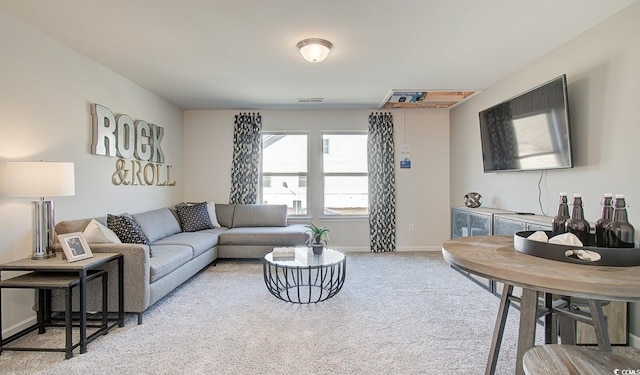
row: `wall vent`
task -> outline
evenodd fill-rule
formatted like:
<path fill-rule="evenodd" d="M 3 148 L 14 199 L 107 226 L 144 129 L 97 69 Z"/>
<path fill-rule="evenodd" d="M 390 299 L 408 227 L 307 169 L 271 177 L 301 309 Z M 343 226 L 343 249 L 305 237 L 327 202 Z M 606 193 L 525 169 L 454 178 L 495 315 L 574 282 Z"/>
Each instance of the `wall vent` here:
<path fill-rule="evenodd" d="M 324 100 L 324 98 L 297 98 L 298 102 L 301 103 L 322 103 Z"/>

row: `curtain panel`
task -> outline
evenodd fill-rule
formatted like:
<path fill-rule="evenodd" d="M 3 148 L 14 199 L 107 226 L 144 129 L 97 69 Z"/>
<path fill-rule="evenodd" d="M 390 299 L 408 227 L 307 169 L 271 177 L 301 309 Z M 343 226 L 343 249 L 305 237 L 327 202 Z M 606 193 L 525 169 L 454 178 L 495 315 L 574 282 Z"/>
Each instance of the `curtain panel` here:
<path fill-rule="evenodd" d="M 396 192 L 394 154 L 394 136 L 393 119 L 391 113 L 371 113 L 369 117 L 368 138 L 368 164 L 369 186 L 369 212 L 370 244 L 372 252 L 396 251 Z"/>
<path fill-rule="evenodd" d="M 233 147 L 233 158 L 231 176 L 231 189 L 229 203 L 234 204 L 256 204 L 257 200 L 260 162 L 262 141 L 262 119 L 259 113 L 241 113 L 235 116 L 234 126 Z"/>

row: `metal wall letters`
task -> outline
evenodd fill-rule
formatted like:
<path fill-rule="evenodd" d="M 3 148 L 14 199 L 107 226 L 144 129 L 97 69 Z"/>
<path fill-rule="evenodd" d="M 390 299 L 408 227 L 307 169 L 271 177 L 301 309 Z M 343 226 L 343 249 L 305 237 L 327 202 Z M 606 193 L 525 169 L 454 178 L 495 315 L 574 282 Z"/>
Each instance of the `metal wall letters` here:
<path fill-rule="evenodd" d="M 120 158 L 116 163 L 116 170 L 111 177 L 114 185 L 142 185 L 175 186 L 177 181 L 171 181 L 170 175 L 172 166 L 168 165 L 163 169 L 160 164 L 164 164 L 165 158 L 161 145 L 164 134 L 164 128 L 154 124 L 150 124 L 142 120 L 135 121 L 129 116 L 125 114 L 114 115 L 112 111 L 105 107 L 98 104 L 91 104 L 93 139 L 91 154 L 115 157 Z M 129 164 L 124 160 L 134 158 L 138 160 L 129 160 Z M 139 161 L 148 162 L 144 165 Z"/>

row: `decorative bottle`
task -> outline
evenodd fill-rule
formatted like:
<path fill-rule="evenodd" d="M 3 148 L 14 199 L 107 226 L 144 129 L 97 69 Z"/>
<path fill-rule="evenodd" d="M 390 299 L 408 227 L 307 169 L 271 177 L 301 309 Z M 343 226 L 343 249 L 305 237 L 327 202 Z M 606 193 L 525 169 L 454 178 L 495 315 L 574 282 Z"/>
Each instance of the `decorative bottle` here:
<path fill-rule="evenodd" d="M 557 214 L 554 218 L 552 224 L 552 229 L 553 235 L 561 234 L 566 232 L 566 227 L 565 227 L 567 219 L 569 219 L 569 211 L 567 197 L 567 193 L 561 192 L 559 198 L 559 202 Z"/>
<path fill-rule="evenodd" d="M 566 227 L 566 231 L 572 233 L 578 237 L 585 247 L 586 246 L 590 245 L 590 224 L 584 218 L 584 213 L 582 203 L 582 199 L 581 194 L 577 193 L 573 195 L 572 213 L 571 218 L 567 219 L 565 227 Z"/>
<path fill-rule="evenodd" d="M 599 247 L 607 247 L 607 240 L 605 232 L 605 228 L 608 224 L 612 222 L 613 214 L 613 197 L 611 193 L 604 193 L 602 203 L 603 206 L 601 218 L 595 222 L 596 244 Z"/>
<path fill-rule="evenodd" d="M 616 194 L 614 208 L 613 219 L 605 228 L 607 240 L 607 246 L 613 248 L 633 248 L 635 245 L 634 239 L 635 229 L 628 221 L 625 197 L 621 194 Z"/>

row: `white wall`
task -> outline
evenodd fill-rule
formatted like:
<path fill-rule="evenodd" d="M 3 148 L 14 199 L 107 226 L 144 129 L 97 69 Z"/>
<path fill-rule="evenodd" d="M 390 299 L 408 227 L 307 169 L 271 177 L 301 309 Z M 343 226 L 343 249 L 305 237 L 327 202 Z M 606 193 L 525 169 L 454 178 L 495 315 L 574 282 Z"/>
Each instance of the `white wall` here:
<path fill-rule="evenodd" d="M 68 161 L 75 162 L 76 196 L 55 198 L 57 220 L 104 216 L 108 213 L 136 212 L 173 204 L 182 200 L 184 182 L 182 176 L 183 155 L 182 122 L 182 111 L 175 106 L 7 15 L 0 12 L 0 159 L 0 262 L 6 262 L 30 256 L 31 250 L 31 210 L 29 198 L 8 198 L 4 189 L 6 161 Z M 141 119 L 164 127 L 165 134 L 162 146 L 167 163 L 174 166 L 172 176 L 177 182 L 177 187 L 125 186 L 114 186 L 111 181 L 117 158 L 90 155 L 91 136 L 91 120 L 90 103 L 99 103 L 109 108 L 115 113 L 126 113 L 134 119 Z M 6 335 L 33 318 L 33 292 L 3 291 L 2 328 Z"/>
<path fill-rule="evenodd" d="M 541 172 L 523 172 L 483 173 L 479 133 L 478 112 L 559 75 L 565 73 L 567 77 L 575 168 L 568 170 L 545 171 L 542 182 L 542 206 L 546 215 L 555 216 L 558 192 L 582 192 L 586 218 L 593 222 L 599 218 L 601 209 L 599 202 L 603 192 L 624 193 L 628 198 L 630 222 L 640 229 L 640 177 L 635 167 L 640 157 L 638 142 L 640 138 L 640 44 L 637 39 L 640 34 L 640 3 L 636 3 L 562 46 L 519 70 L 451 112 L 451 205 L 460 205 L 464 194 L 469 191 L 477 191 L 483 195 L 486 206 L 511 210 L 541 213 L 538 203 L 538 181 Z M 640 308 L 631 308 L 631 329 L 636 335 L 640 334 Z M 635 238 L 640 240 L 638 230 Z"/>
<path fill-rule="evenodd" d="M 397 192 L 397 245 L 399 250 L 439 249 L 441 244 L 449 236 L 448 213 L 449 208 L 448 119 L 449 111 L 437 110 L 411 110 L 406 111 L 392 111 L 394 117 L 396 144 L 396 165 L 399 165 L 399 146 L 405 141 L 412 146 L 412 169 L 396 169 Z M 185 200 L 214 200 L 225 204 L 229 199 L 234 117 L 239 111 L 212 110 L 208 111 L 185 111 Z M 309 131 L 310 137 L 319 139 L 319 132 L 333 130 L 367 130 L 369 111 L 361 110 L 265 110 L 260 112 L 263 118 L 263 129 L 267 131 Z M 341 221 L 330 220 L 321 223 L 331 229 L 331 245 L 345 249 L 368 249 L 368 223 L 364 221 Z M 321 202 L 314 201 L 310 204 L 316 223 L 322 208 Z M 319 185 L 320 175 L 311 173 L 309 177 L 309 189 Z M 319 155 L 321 144 L 312 142 L 312 154 Z M 316 158 L 309 161 L 318 165 L 322 161 Z M 413 232 L 408 231 L 410 223 L 417 229 Z"/>

